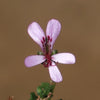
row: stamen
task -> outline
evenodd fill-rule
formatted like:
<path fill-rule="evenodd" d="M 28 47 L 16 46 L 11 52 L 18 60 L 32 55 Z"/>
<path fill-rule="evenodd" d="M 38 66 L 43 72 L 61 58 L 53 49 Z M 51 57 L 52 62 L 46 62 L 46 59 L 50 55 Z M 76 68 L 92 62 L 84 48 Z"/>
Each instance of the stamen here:
<path fill-rule="evenodd" d="M 42 45 L 43 43 L 43 41 L 41 40 Z"/>
<path fill-rule="evenodd" d="M 52 38 L 51 37 L 50 42 L 52 42 Z"/>
<path fill-rule="evenodd" d="M 47 40 L 50 40 L 50 36 L 46 37 L 49 39 Z"/>
<path fill-rule="evenodd" d="M 43 37 L 43 41 L 45 42 L 45 37 Z"/>
<path fill-rule="evenodd" d="M 44 67 L 48 67 L 52 65 L 51 56 L 51 51 L 50 47 L 51 47 L 50 41 L 52 41 L 52 39 L 50 39 L 50 36 L 45 37 L 47 38 L 43 37 L 41 41 L 43 49 L 43 53 L 45 57 L 46 60 L 42 63 L 44 66 Z"/>

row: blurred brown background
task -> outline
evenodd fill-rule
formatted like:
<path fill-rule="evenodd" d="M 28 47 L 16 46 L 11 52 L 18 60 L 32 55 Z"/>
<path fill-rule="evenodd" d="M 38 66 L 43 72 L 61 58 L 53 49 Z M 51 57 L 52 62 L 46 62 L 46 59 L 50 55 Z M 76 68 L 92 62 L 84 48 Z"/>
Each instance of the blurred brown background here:
<path fill-rule="evenodd" d="M 45 31 L 47 23 L 50 19 L 54 18 L 58 19 L 61 23 L 62 25 L 62 29 L 60 34 L 56 41 L 54 48 L 58 49 L 60 53 L 61 52 L 70 52 L 74 54 L 75 54 L 77 60 L 75 65 L 64 65 L 58 64 L 58 66 L 62 74 L 63 78 L 63 82 L 57 84 L 54 94 L 55 95 L 53 99 L 54 100 L 58 100 L 56 99 L 62 98 L 65 100 L 100 100 L 100 42 L 100 1 L 98 0 L 0 0 L 0 100 L 8 100 L 9 95 L 10 96 L 12 95 L 16 98 L 13 100 L 29 100 L 30 96 L 30 92 L 35 91 L 37 86 L 41 84 L 41 82 L 49 81 L 50 80 L 48 70 L 41 65 L 36 66 L 31 68 L 26 68 L 24 64 L 24 60 L 27 56 L 38 53 L 36 51 L 40 51 L 40 47 L 31 39 L 27 33 L 27 28 L 30 23 L 34 21 L 38 22 L 44 30 Z"/>

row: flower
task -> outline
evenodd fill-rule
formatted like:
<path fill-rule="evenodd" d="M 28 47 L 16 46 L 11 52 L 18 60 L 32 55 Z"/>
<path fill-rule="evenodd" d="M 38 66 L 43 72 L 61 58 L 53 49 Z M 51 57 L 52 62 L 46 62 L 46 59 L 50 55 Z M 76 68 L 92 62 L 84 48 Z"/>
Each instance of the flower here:
<path fill-rule="evenodd" d="M 41 47 L 42 51 L 41 55 L 34 55 L 26 57 L 25 62 L 26 67 L 30 67 L 43 63 L 41 64 L 45 65 L 43 66 L 48 68 L 51 79 L 55 82 L 61 82 L 62 80 L 62 76 L 57 66 L 56 65 L 57 61 L 58 63 L 67 64 L 74 64 L 75 62 L 75 56 L 73 54 L 69 53 L 60 53 L 52 55 L 53 52 L 52 47 L 53 49 L 53 45 L 56 39 L 59 34 L 61 29 L 61 25 L 59 21 L 55 19 L 51 19 L 48 23 L 47 25 L 46 32 L 46 37 L 44 33 L 44 32 L 38 23 L 36 22 L 31 23 L 28 28 L 28 33 L 33 40 Z"/>

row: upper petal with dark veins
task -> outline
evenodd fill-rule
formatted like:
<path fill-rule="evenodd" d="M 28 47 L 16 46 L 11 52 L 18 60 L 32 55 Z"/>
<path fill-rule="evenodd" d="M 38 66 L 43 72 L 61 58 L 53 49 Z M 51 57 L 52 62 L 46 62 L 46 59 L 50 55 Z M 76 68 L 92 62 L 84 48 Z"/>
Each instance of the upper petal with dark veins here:
<path fill-rule="evenodd" d="M 28 28 L 28 33 L 33 40 L 38 44 L 39 44 L 42 49 L 43 47 L 42 48 L 43 45 L 41 41 L 43 41 L 43 38 L 45 38 L 44 32 L 38 23 L 34 22 L 30 24 Z"/>
<path fill-rule="evenodd" d="M 52 19 L 48 22 L 46 30 L 46 35 L 48 39 L 49 36 L 51 44 L 51 50 L 56 39 L 59 34 L 61 29 L 61 25 L 59 21 L 55 19 Z"/>

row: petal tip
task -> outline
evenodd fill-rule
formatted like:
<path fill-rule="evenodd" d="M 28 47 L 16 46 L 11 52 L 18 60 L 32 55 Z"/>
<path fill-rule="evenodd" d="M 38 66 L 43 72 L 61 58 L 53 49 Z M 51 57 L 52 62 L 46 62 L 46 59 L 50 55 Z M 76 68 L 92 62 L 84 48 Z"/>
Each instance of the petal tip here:
<path fill-rule="evenodd" d="M 54 80 L 54 82 L 59 83 L 63 81 L 63 79 L 58 79 L 60 80 Z"/>
<path fill-rule="evenodd" d="M 72 64 L 75 64 L 76 60 L 75 55 L 72 54 Z"/>
<path fill-rule="evenodd" d="M 63 81 L 63 79 L 62 78 L 56 79 L 56 80 L 52 78 L 51 80 L 57 83 L 59 83 Z"/>
<path fill-rule="evenodd" d="M 61 28 L 61 24 L 59 20 L 55 19 L 51 19 L 51 21 L 50 19 L 48 23 L 54 24 L 54 25 L 59 27 L 59 32 Z"/>
<path fill-rule="evenodd" d="M 59 20 L 58 20 L 54 18 L 50 19 L 52 20 L 48 20 L 54 22 L 59 22 L 60 24 Z"/>
<path fill-rule="evenodd" d="M 33 23 L 29 24 L 27 30 L 28 34 L 30 34 L 30 30 L 32 30 L 32 27 L 36 25 L 38 23 L 34 22 L 31 22 Z"/>
<path fill-rule="evenodd" d="M 30 67 L 27 65 L 29 65 L 27 61 L 27 56 L 24 61 L 25 66 L 28 67 Z"/>
<path fill-rule="evenodd" d="M 75 54 L 68 53 L 69 56 L 67 57 L 69 57 L 67 63 L 70 64 L 75 64 L 76 60 L 75 56 L 73 55 Z"/>

